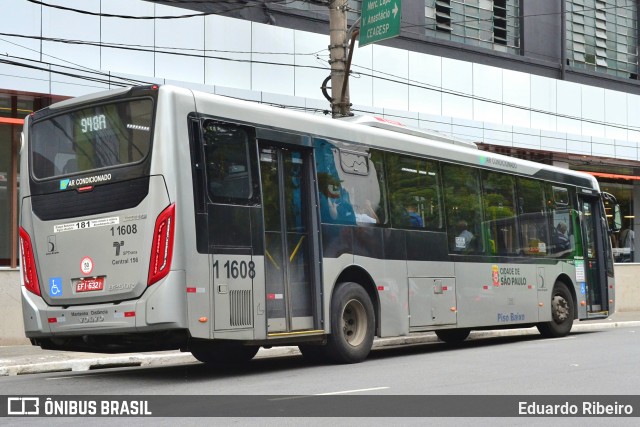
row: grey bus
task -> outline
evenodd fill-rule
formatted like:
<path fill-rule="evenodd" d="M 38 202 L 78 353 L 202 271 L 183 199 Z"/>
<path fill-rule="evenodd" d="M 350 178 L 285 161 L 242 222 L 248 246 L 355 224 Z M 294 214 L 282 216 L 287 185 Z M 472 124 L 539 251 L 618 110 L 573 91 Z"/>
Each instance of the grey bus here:
<path fill-rule="evenodd" d="M 378 118 L 343 121 L 175 87 L 154 85 L 113 90 L 63 101 L 32 114 L 25 121 L 21 154 L 20 215 L 21 289 L 25 331 L 33 344 L 48 349 L 108 352 L 122 352 L 179 349 L 208 364 L 251 360 L 260 347 L 298 345 L 304 357 L 351 364 L 367 358 L 375 337 L 403 336 L 431 330 L 446 343 L 462 342 L 474 330 L 537 326 L 542 336 L 559 337 L 569 333 L 574 321 L 607 317 L 615 309 L 615 283 L 607 217 L 619 213 L 615 200 L 605 197 L 593 176 L 482 151 L 474 145 Z"/>

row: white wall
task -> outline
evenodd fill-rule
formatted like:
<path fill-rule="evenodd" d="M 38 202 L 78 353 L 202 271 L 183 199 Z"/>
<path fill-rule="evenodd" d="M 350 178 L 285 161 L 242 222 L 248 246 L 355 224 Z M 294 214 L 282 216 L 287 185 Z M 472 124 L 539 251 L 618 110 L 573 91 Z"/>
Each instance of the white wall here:
<path fill-rule="evenodd" d="M 19 272 L 16 270 L 0 270 L 0 312 L 3 320 L 0 324 L 0 346 L 25 344 L 29 344 L 29 340 L 25 338 L 23 323 L 21 300 L 21 290 L 19 278 Z"/>

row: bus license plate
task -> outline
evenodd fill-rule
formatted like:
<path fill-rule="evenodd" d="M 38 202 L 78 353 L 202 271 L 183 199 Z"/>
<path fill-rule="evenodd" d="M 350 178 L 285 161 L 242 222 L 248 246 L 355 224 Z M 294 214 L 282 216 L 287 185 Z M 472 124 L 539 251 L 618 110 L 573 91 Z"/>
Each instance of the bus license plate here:
<path fill-rule="evenodd" d="M 78 293 L 82 292 L 99 291 L 104 289 L 104 277 L 97 277 L 95 278 L 80 279 L 76 284 L 76 292 Z"/>

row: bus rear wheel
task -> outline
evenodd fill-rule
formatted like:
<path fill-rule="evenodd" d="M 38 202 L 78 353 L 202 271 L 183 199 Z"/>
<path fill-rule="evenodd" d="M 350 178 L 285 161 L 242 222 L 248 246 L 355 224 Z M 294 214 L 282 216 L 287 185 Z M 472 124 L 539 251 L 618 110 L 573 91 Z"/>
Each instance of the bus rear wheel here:
<path fill-rule="evenodd" d="M 537 325 L 538 330 L 544 337 L 553 338 L 562 337 L 568 335 L 572 327 L 575 313 L 575 308 L 573 299 L 566 284 L 560 282 L 556 282 L 553 289 L 551 303 L 552 321 L 543 323 Z"/>
<path fill-rule="evenodd" d="M 351 282 L 346 282 L 338 285 L 333 295 L 331 303 L 331 333 L 328 337 L 324 353 L 333 361 L 339 363 L 355 363 L 363 361 L 369 354 L 373 344 L 375 325 L 374 308 L 369 296 L 361 285 Z"/>
<path fill-rule="evenodd" d="M 459 344 L 463 342 L 468 337 L 470 333 L 470 329 L 448 329 L 446 330 L 439 330 L 435 331 L 438 338 L 442 341 L 448 344 Z"/>
<path fill-rule="evenodd" d="M 259 346 L 245 346 L 238 344 L 230 344 L 225 343 L 211 346 L 198 346 L 190 349 L 190 351 L 197 360 L 208 365 L 237 365 L 249 362 L 257 353 L 259 349 Z"/>

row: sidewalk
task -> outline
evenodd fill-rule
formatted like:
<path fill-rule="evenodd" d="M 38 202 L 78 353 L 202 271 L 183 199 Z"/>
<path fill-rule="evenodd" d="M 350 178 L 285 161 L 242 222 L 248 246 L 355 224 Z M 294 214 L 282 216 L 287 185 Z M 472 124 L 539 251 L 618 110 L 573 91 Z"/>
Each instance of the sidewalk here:
<path fill-rule="evenodd" d="M 26 345 L 19 346 L 0 346 L 0 376 L 15 375 L 50 372 L 75 371 L 84 371 L 103 368 L 133 366 L 157 366 L 190 363 L 200 363 L 189 353 L 182 353 L 178 351 L 170 351 L 143 353 L 106 354 L 44 350 L 38 347 Z M 576 332 L 623 327 L 640 327 L 640 312 L 618 312 L 604 320 L 575 322 L 571 332 Z M 382 338 L 374 340 L 373 349 L 388 347 L 429 343 L 439 341 L 433 332 L 413 334 L 404 337 Z M 536 328 L 511 329 L 488 331 L 478 331 L 472 332 L 469 339 L 474 339 L 490 337 L 539 334 Z M 296 346 L 267 348 L 261 348 L 255 358 L 274 357 L 300 354 Z"/>

